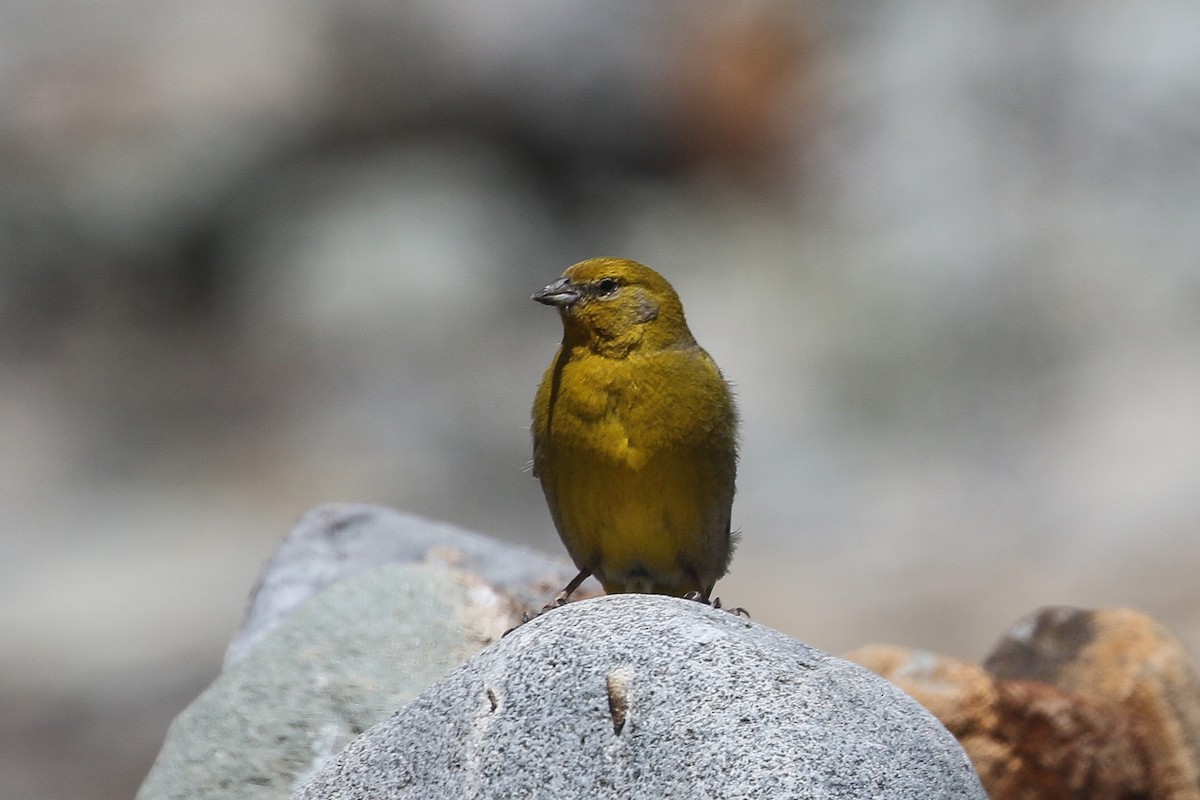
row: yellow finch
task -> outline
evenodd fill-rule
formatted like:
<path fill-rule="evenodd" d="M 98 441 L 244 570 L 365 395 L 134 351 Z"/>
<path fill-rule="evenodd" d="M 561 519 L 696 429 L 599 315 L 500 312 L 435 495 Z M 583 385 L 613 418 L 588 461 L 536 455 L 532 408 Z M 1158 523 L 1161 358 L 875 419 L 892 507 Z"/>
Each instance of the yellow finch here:
<path fill-rule="evenodd" d="M 562 342 L 539 387 L 533 409 L 533 470 L 540 481 L 556 528 L 579 572 L 556 599 L 562 604 L 587 576 L 595 575 L 607 592 L 643 592 L 693 596 L 708 601 L 715 582 L 726 573 L 733 546 L 730 522 L 736 470 L 736 412 L 730 390 L 714 361 L 693 339 L 676 292 L 662 276 L 644 265 L 624 259 L 596 258 L 570 266 L 561 278 L 533 295 L 532 299 L 559 309 L 564 331 Z"/>

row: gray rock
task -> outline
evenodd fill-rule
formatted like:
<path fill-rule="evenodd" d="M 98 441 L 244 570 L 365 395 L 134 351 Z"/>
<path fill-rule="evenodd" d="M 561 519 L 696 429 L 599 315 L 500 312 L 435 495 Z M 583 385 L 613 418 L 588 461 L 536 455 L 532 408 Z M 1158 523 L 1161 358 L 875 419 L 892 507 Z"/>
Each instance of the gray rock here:
<path fill-rule="evenodd" d="M 392 564 L 341 581 L 295 609 L 220 677 L 174 721 L 154 766 L 138 793 L 139 800 L 243 798 L 249 799 L 286 798 L 303 779 L 352 740 L 479 649 L 487 640 L 485 629 L 502 630 L 508 616 L 507 600 L 469 575 L 436 565 Z"/>
<path fill-rule="evenodd" d="M 299 520 L 268 562 L 254 590 L 242 625 L 231 641 L 226 656 L 226 667 L 243 657 L 253 645 L 301 603 L 333 584 L 387 563 L 441 563 L 470 572 L 494 588 L 509 594 L 518 608 L 541 608 L 577 571 L 564 560 L 555 560 L 527 548 L 503 543 L 444 524 L 377 506 L 358 504 L 329 504 L 316 507 Z M 494 635 L 516 622 L 518 613 Z"/>
<path fill-rule="evenodd" d="M 952 736 L 909 696 L 861 667 L 817 651 L 759 624 L 688 601 L 658 596 L 620 595 L 575 603 L 539 617 L 485 650 L 354 742 L 294 796 L 296 800 L 351 798 L 574 798 L 753 797 L 860 798 L 987 798 L 968 760 Z"/>

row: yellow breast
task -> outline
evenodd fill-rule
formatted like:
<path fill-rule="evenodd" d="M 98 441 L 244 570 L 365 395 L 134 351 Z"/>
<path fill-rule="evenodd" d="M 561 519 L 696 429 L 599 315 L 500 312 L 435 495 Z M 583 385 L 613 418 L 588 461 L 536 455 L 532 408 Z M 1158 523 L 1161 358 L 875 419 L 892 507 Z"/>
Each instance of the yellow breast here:
<path fill-rule="evenodd" d="M 679 594 L 694 590 L 705 593 L 726 570 L 730 555 L 730 511 L 736 467 L 735 414 L 726 384 L 711 359 L 697 347 L 616 360 L 581 351 L 561 351 L 544 377 L 534 408 L 534 464 L 559 534 L 578 567 L 592 571 L 608 591 L 644 591 Z"/>

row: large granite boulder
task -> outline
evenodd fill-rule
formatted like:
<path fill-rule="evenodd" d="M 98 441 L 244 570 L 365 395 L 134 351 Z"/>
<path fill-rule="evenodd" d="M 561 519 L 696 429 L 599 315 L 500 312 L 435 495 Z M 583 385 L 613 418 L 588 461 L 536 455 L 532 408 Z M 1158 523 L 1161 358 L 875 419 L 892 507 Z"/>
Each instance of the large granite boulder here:
<path fill-rule="evenodd" d="M 651 595 L 617 595 L 573 603 L 538 617 L 483 651 L 352 743 L 293 797 L 297 800 L 396 798 L 665 798 L 987 798 L 966 755 L 949 732 L 909 696 L 863 668 L 818 651 L 749 620 L 690 601 Z"/>

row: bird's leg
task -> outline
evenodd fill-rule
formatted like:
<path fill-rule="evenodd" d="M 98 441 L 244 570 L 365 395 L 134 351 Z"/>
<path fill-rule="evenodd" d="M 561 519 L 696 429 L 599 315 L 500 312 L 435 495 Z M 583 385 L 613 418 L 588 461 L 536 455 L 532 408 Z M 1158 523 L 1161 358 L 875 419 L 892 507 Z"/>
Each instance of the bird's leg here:
<path fill-rule="evenodd" d="M 587 578 L 592 575 L 591 570 L 585 569 L 579 572 L 556 596 L 553 601 L 547 604 L 540 610 L 536 612 L 524 612 L 521 623 L 505 631 L 502 636 L 506 636 L 518 627 L 547 612 L 566 604 L 570 597 Z"/>
<path fill-rule="evenodd" d="M 704 585 L 694 570 L 689 567 L 684 567 L 687 573 L 696 589 L 683 595 L 684 599 L 700 602 L 717 608 L 721 607 L 719 599 L 714 603 L 709 600 L 715 584 Z"/>
<path fill-rule="evenodd" d="M 579 587 L 593 572 L 589 569 L 582 569 L 555 598 L 553 602 L 545 606 L 542 611 L 544 612 L 549 610 L 566 604 L 571 596 Z"/>
<path fill-rule="evenodd" d="M 539 611 L 535 613 L 526 612 L 523 617 L 523 622 L 527 622 L 536 617 L 546 612 L 562 606 L 568 602 L 570 597 L 579 587 L 593 572 L 589 569 L 582 569 L 555 597 L 551 602 L 547 604 Z"/>

